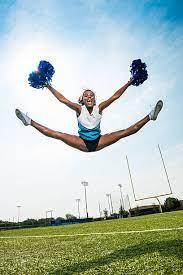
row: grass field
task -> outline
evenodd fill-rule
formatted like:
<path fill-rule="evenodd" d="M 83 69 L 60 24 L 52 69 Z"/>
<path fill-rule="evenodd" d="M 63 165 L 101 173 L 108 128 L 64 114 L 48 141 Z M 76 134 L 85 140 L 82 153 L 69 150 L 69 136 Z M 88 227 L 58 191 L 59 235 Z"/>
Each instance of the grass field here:
<path fill-rule="evenodd" d="M 42 274 L 83 274 L 112 274 L 116 275 L 120 274 L 136 274 L 140 275 L 157 274 L 183 274 L 183 211 L 151 215 L 132 218 L 88 223 L 83 224 L 62 226 L 31 229 L 22 229 L 7 231 L 0 231 L 0 274 L 5 275 L 18 274 L 16 275 Z"/>

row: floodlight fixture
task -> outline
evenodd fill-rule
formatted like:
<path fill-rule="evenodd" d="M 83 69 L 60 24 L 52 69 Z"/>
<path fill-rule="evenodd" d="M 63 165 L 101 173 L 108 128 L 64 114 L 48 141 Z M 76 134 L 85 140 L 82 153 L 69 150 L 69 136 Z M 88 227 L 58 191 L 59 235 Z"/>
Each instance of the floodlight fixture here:
<path fill-rule="evenodd" d="M 122 193 L 122 184 L 118 184 L 119 188 L 120 186 L 120 191 L 121 201 L 120 199 L 121 203 L 121 207 L 123 211 L 124 209 L 124 203 Z"/>
<path fill-rule="evenodd" d="M 82 183 L 82 185 L 86 187 L 87 185 L 88 187 L 88 182 L 84 181 L 80 182 Z"/>

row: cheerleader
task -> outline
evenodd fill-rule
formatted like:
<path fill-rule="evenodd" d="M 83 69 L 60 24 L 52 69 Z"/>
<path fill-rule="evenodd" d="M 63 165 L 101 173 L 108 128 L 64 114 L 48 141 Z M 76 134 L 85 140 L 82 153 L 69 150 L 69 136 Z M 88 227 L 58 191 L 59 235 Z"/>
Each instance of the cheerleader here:
<path fill-rule="evenodd" d="M 100 125 L 103 113 L 106 108 L 122 96 L 129 86 L 133 85 L 137 86 L 143 83 L 147 78 L 147 71 L 141 68 L 147 67 L 140 61 L 137 66 L 135 63 L 135 70 L 132 64 L 132 76 L 128 82 L 118 90 L 109 98 L 98 105 L 96 102 L 95 93 L 89 89 L 85 90 L 77 103 L 72 102 L 66 98 L 63 94 L 57 91 L 50 83 L 54 71 L 53 66 L 48 75 L 48 69 L 42 70 L 40 64 L 38 71 L 32 73 L 33 75 L 30 74 L 29 81 L 30 85 L 36 88 L 42 88 L 46 87 L 60 102 L 75 111 L 78 123 L 78 136 L 65 133 L 53 130 L 42 125 L 37 122 L 22 112 L 18 109 L 15 110 L 16 116 L 22 121 L 25 126 L 31 126 L 37 130 L 45 136 L 60 140 L 74 148 L 84 152 L 91 152 L 98 151 L 120 140 L 121 139 L 136 133 L 146 124 L 151 121 L 155 121 L 163 106 L 163 102 L 159 100 L 149 114 L 148 114 L 136 123 L 125 129 L 120 130 L 102 135 L 101 132 Z M 48 61 L 46 65 L 52 66 Z M 41 61 L 42 63 L 47 61 Z"/>

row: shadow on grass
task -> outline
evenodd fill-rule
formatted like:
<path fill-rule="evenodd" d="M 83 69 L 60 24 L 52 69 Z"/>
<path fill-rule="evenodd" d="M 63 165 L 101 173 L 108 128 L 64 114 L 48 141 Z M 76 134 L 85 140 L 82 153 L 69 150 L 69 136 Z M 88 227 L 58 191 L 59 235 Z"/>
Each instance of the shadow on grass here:
<path fill-rule="evenodd" d="M 49 273 L 51 275 L 66 275 L 71 274 L 74 272 L 81 274 L 91 268 L 98 268 L 104 265 L 108 265 L 113 262 L 120 260 L 121 261 L 125 260 L 129 258 L 132 259 L 139 256 L 156 252 L 158 252 L 163 256 L 169 257 L 170 256 L 175 256 L 178 258 L 183 259 L 182 250 L 183 246 L 183 242 L 179 240 L 168 240 L 166 241 L 156 241 L 143 244 L 143 243 L 114 251 L 114 252 L 103 257 L 89 261 L 80 262 L 56 271 Z"/>

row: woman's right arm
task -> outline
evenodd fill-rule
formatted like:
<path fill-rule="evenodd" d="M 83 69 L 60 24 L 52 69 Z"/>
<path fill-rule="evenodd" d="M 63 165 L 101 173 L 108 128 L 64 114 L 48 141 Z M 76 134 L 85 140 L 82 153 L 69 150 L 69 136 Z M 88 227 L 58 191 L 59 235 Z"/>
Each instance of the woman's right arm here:
<path fill-rule="evenodd" d="M 77 114 L 80 114 L 81 110 L 81 106 L 79 104 L 75 103 L 74 103 L 70 101 L 66 98 L 59 92 L 50 85 L 48 83 L 46 87 L 49 89 L 49 90 L 59 101 L 67 106 L 77 112 Z"/>

